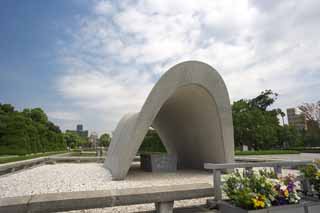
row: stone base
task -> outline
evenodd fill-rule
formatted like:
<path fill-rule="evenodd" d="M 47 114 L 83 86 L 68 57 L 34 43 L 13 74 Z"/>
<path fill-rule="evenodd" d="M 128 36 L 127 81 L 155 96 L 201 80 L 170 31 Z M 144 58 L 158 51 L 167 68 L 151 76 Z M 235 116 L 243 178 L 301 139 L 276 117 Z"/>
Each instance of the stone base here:
<path fill-rule="evenodd" d="M 140 160 L 141 164 L 140 165 L 142 170 L 151 172 L 175 172 L 177 169 L 177 157 L 173 155 L 169 155 L 164 153 L 148 153 L 144 154 L 141 154 L 140 156 Z"/>

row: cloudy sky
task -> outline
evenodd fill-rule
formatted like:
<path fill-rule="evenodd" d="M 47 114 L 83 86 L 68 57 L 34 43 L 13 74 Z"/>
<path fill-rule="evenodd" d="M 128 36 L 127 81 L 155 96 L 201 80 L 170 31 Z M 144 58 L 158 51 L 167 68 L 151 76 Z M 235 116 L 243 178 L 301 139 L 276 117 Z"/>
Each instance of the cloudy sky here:
<path fill-rule="evenodd" d="M 232 102 L 241 98 L 252 98 L 265 89 L 272 89 L 280 95 L 275 107 L 287 108 L 306 102 L 312 102 L 320 100 L 320 0 L 277 1 L 252 1 L 240 0 L 230 1 L 196 0 L 192 1 L 180 0 L 133 0 L 109 1 L 87 0 L 45 0 L 20 1 L 16 0 L 1 0 L 0 5 L 0 102 L 14 104 L 19 109 L 34 107 L 43 107 L 50 118 L 64 129 L 74 128 L 77 123 L 82 123 L 87 130 L 100 132 L 111 131 L 124 113 L 131 111 L 138 111 L 152 87 L 162 74 L 174 64 L 187 60 L 202 60 L 217 69 L 226 82 Z"/>

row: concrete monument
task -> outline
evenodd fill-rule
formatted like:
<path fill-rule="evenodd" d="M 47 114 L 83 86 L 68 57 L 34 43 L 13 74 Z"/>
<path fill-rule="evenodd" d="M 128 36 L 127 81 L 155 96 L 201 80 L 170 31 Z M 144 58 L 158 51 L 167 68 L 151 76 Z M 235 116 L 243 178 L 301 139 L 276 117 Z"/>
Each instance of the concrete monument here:
<path fill-rule="evenodd" d="M 165 73 L 156 84 L 147 98 L 140 112 L 126 114 L 120 121 L 115 129 L 105 162 L 105 167 L 111 172 L 113 180 L 120 180 L 125 178 L 132 162 L 150 126 L 156 129 L 168 153 L 177 156 L 178 168 L 186 168 L 203 169 L 203 164 L 208 162 L 215 163 L 224 163 L 233 161 L 234 153 L 234 145 L 232 115 L 228 91 L 222 78 L 216 70 L 207 64 L 196 61 L 187 61 L 174 66 Z"/>

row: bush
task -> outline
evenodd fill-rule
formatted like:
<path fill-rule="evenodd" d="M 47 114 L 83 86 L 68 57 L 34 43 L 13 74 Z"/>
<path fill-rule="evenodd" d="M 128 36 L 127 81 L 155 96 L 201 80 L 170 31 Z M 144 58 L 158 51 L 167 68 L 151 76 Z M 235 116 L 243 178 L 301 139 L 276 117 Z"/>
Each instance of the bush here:
<path fill-rule="evenodd" d="M 266 155 L 283 154 L 298 154 L 301 152 L 294 150 L 259 150 L 257 151 L 235 151 L 235 154 L 238 155 Z"/>
<path fill-rule="evenodd" d="M 146 136 L 145 137 L 139 149 L 139 152 L 158 152 L 162 153 L 167 151 L 166 150 L 159 136 L 156 131 L 157 130 L 151 129 L 149 129 Z"/>

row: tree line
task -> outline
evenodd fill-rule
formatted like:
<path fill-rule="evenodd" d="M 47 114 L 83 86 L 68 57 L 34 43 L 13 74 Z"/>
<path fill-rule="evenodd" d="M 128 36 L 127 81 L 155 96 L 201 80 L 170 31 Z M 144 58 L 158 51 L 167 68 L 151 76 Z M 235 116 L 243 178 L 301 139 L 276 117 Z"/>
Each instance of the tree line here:
<path fill-rule="evenodd" d="M 278 95 L 271 90 L 265 90 L 256 97 L 251 99 L 241 99 L 232 103 L 232 111 L 234 131 L 235 147 L 240 150 L 244 145 L 253 150 L 284 149 L 295 147 L 320 147 L 320 130 L 319 126 L 320 110 L 320 101 L 313 104 L 305 103 L 298 107 L 306 117 L 308 129 L 304 130 L 299 130 L 294 127 L 284 124 L 280 125 L 279 118 L 283 118 L 286 114 L 279 109 L 271 109 L 272 105 L 276 102 Z M 88 145 L 88 138 L 84 138 L 73 132 L 62 133 L 59 127 L 49 120 L 42 108 L 26 109 L 20 112 L 14 109 L 13 105 L 0 103 L 0 154 L 16 154 L 21 155 L 25 154 L 42 152 L 64 150 L 68 147 L 75 148 Z M 155 129 L 149 129 L 139 150 L 141 152 L 165 152 L 165 148 L 162 143 L 160 138 Z M 99 137 L 100 145 L 105 146 L 109 146 L 111 139 L 110 134 L 104 133 Z"/>
<path fill-rule="evenodd" d="M 46 152 L 51 151 L 66 150 L 67 145 L 64 140 L 63 135 L 59 127 L 52 122 L 48 120 L 48 118 L 44 111 L 40 108 L 29 109 L 25 109 L 20 112 L 14 109 L 13 105 L 7 104 L 0 104 L 0 154 L 6 154 L 23 155 L 33 153 Z"/>
<path fill-rule="evenodd" d="M 283 120 L 285 113 L 280 109 L 271 109 L 272 106 L 276 101 L 279 95 L 271 90 L 262 91 L 257 97 L 250 99 L 243 99 L 233 102 L 232 107 L 232 111 L 234 131 L 234 139 L 236 149 L 242 149 L 243 146 L 247 146 L 251 150 L 287 149 L 295 147 L 307 147 L 316 146 L 320 147 L 320 130 L 319 126 L 320 112 L 320 101 L 315 104 L 302 104 L 299 108 L 306 117 L 308 129 L 304 130 L 299 130 L 292 126 L 285 124 Z M 147 134 L 140 148 L 140 151 L 146 151 L 159 152 L 166 151 L 158 135 L 155 130 L 150 129 Z M 282 117 L 283 124 L 281 125 L 278 119 Z"/>
<path fill-rule="evenodd" d="M 292 126 L 283 123 L 281 126 L 278 117 L 284 117 L 285 113 L 280 110 L 282 109 L 270 109 L 277 99 L 278 95 L 271 90 L 265 90 L 256 97 L 252 99 L 242 99 L 233 103 L 232 108 L 234 130 L 235 144 L 238 149 L 245 145 L 252 149 L 256 150 L 271 149 L 284 149 L 296 147 L 316 146 L 320 146 L 320 136 L 319 119 L 314 115 L 318 113 L 313 113 L 313 117 L 310 112 L 314 112 L 317 105 L 309 104 L 302 104 L 299 108 L 305 117 L 306 117 L 307 129 L 300 130 Z M 320 102 L 318 102 L 319 110 L 320 108 Z M 319 111 L 318 110 L 320 116 L 320 109 Z"/>

